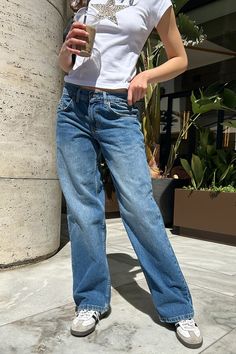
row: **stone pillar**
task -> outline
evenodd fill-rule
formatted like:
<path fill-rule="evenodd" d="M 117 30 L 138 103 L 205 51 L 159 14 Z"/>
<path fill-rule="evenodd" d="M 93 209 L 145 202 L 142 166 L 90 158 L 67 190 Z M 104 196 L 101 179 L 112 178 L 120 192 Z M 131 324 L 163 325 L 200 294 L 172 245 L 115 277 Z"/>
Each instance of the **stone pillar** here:
<path fill-rule="evenodd" d="M 55 155 L 55 114 L 62 87 L 62 73 L 57 64 L 57 57 L 61 44 L 67 5 L 65 0 L 16 0 L 12 1 L 2 0 L 0 16 L 1 25 L 0 38 L 0 182 L 0 267 L 4 268 L 45 258 L 55 253 L 59 247 L 60 237 L 61 193 L 56 172 Z"/>

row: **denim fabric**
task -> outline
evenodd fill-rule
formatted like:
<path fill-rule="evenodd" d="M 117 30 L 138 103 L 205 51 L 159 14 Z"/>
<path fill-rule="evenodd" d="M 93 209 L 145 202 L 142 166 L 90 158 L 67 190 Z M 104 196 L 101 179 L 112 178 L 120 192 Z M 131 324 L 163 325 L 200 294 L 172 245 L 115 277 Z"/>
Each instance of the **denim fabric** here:
<path fill-rule="evenodd" d="M 148 284 L 154 304 L 162 322 L 176 322 L 182 319 L 188 319 L 193 317 L 193 310 L 191 297 L 189 290 L 168 239 L 159 209 L 153 197 L 151 180 L 146 159 L 143 136 L 141 131 L 137 108 L 127 105 L 127 94 L 113 94 L 101 92 L 82 90 L 77 85 L 65 84 L 62 97 L 58 106 L 57 129 L 57 165 L 60 182 L 67 203 L 69 232 L 71 243 L 73 279 L 73 294 L 75 303 L 79 309 L 93 309 L 103 312 L 107 310 L 110 304 L 111 290 L 110 276 L 106 254 L 106 231 L 104 211 L 104 191 L 98 166 L 99 157 L 102 152 L 111 173 L 118 197 L 121 216 L 129 238 L 137 255 Z"/>

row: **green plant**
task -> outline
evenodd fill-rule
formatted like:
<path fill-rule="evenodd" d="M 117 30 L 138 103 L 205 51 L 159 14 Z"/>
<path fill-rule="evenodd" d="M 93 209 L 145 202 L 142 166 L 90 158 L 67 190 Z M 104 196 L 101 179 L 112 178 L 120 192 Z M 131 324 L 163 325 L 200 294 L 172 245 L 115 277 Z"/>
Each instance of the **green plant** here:
<path fill-rule="evenodd" d="M 204 90 L 199 89 L 200 98 L 195 96 L 194 91 L 191 96 L 192 109 L 193 113 L 188 122 L 181 130 L 175 143 L 171 147 L 168 162 L 165 171 L 164 175 L 168 176 L 178 155 L 180 144 L 185 134 L 194 123 L 194 126 L 197 122 L 198 118 L 204 114 L 214 110 L 222 110 L 234 113 L 236 112 L 236 81 L 232 81 L 224 84 L 215 83 L 209 86 Z M 228 120 L 222 124 L 229 127 L 235 127 L 235 120 Z M 201 136 L 203 146 L 204 141 L 204 137 L 203 132 Z M 208 132 L 204 132 L 206 133 L 205 140 L 208 136 Z M 210 146 L 213 148 L 213 145 Z M 226 162 L 226 156 L 225 159 Z"/>
<path fill-rule="evenodd" d="M 230 127 L 235 128 L 236 128 L 236 120 L 228 120 L 226 121 L 222 124 L 226 127 L 232 128 Z"/>
<path fill-rule="evenodd" d="M 235 187 L 231 185 L 229 185 L 222 187 L 223 186 L 215 187 L 211 187 L 211 189 L 210 190 L 214 192 L 218 192 L 216 193 L 221 192 L 232 193 L 236 193 L 236 187 Z"/>
<path fill-rule="evenodd" d="M 236 153 L 228 149 L 216 149 L 215 134 L 208 129 L 199 128 L 199 136 L 198 147 L 196 153 L 192 155 L 191 164 L 185 159 L 181 159 L 182 166 L 191 178 L 192 187 L 195 189 L 206 188 L 219 188 L 229 185 L 236 186 Z M 224 110 L 235 113 L 236 111 L 236 83 L 234 81 L 224 84 L 214 83 L 204 90 L 199 90 L 200 96 L 198 99 L 193 92 L 191 98 L 192 104 L 193 118 L 191 119 L 189 124 L 196 122 L 196 118 L 212 110 Z M 231 120 L 222 123 L 226 126 L 234 126 L 235 121 Z"/>
<path fill-rule="evenodd" d="M 216 149 L 215 137 L 213 132 L 208 129 L 198 129 L 200 130 L 198 146 L 196 154 L 193 154 L 190 165 L 187 160 L 181 159 L 181 164 L 190 176 L 192 185 L 196 189 L 200 189 L 201 187 L 208 188 L 224 187 L 228 185 L 236 186 L 236 154 L 234 151 L 227 149 Z M 235 113 L 236 111 L 236 85 L 235 81 L 224 84 L 214 83 L 204 90 L 200 90 L 200 97 L 196 98 L 194 94 L 192 94 L 192 109 L 196 117 L 212 110 L 224 110 Z M 222 123 L 227 126 L 232 126 L 236 122 L 232 120 Z"/>
<path fill-rule="evenodd" d="M 198 98 L 195 97 L 194 92 L 192 95 L 192 109 L 195 114 L 203 114 L 211 110 L 223 110 L 232 111 L 234 114 L 236 110 L 236 81 L 233 81 L 222 84 L 218 83 L 219 82 L 214 83 L 204 90 L 199 90 L 201 96 Z M 230 124 L 233 124 L 233 121 L 229 121 Z"/>
<path fill-rule="evenodd" d="M 223 192 L 230 193 L 236 193 L 236 187 L 231 186 L 233 185 L 227 185 L 229 186 L 221 187 L 223 186 L 216 187 L 212 186 L 208 188 L 201 188 L 198 190 L 203 191 L 210 191 L 214 193 L 219 193 Z M 183 187 L 183 189 L 190 190 L 194 190 L 196 189 L 192 186 L 186 186 L 188 187 Z"/>
<path fill-rule="evenodd" d="M 212 189 L 216 188 L 223 188 L 229 186 L 236 187 L 236 153 L 228 149 L 216 149 L 215 144 L 215 137 L 213 132 L 208 129 L 199 129 L 200 134 L 199 135 L 198 146 L 196 150 L 196 154 L 192 154 L 191 164 L 185 159 L 181 159 L 181 163 L 186 172 L 188 173 L 191 178 L 191 182 L 193 189 L 199 190 L 202 188 Z"/>
<path fill-rule="evenodd" d="M 159 163 L 160 139 L 160 123 L 161 119 L 160 104 L 160 95 L 161 89 L 160 84 L 158 84 L 149 85 L 145 99 L 145 105 L 142 120 L 142 128 L 144 136 L 147 158 L 149 165 L 151 174 L 153 178 L 161 178 L 161 172 L 158 167 Z M 181 9 L 190 0 L 173 0 L 174 12 L 175 10 L 177 24 L 181 34 L 183 42 L 185 46 L 189 45 L 193 46 L 202 42 L 205 38 L 202 28 L 198 27 L 187 15 L 181 13 Z M 139 59 L 138 66 L 138 71 L 148 70 L 157 66 L 164 62 L 165 58 L 165 52 L 163 44 L 160 39 L 155 40 L 154 38 L 157 38 L 156 33 L 155 36 L 150 36 L 145 45 Z M 163 174 L 166 178 L 169 174 L 171 164 L 173 167 L 173 158 L 176 154 L 180 144 L 179 139 L 174 149 L 172 148 L 166 169 Z"/>
<path fill-rule="evenodd" d="M 200 189 L 203 183 L 205 174 L 206 172 L 206 167 L 205 167 L 203 162 L 197 155 L 193 154 L 192 157 L 191 162 L 191 166 L 186 159 L 181 159 L 181 163 L 183 167 L 188 174 L 191 178 L 191 182 L 194 189 Z"/>

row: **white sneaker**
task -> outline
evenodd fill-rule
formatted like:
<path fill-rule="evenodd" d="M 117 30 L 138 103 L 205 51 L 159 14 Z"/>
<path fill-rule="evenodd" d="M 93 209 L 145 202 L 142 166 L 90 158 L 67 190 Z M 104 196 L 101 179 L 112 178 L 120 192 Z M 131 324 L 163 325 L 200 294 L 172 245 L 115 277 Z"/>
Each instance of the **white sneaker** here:
<path fill-rule="evenodd" d="M 182 320 L 175 324 L 176 328 L 176 333 L 177 337 L 183 345 L 184 345 L 189 348 L 198 348 L 202 346 L 203 340 L 199 329 L 197 325 L 193 319 L 189 320 Z"/>
<path fill-rule="evenodd" d="M 109 307 L 109 310 L 102 314 L 100 312 L 92 310 L 82 309 L 75 313 L 75 317 L 73 321 L 72 320 L 71 330 L 71 334 L 78 337 L 82 337 L 87 335 L 91 333 L 95 330 L 96 326 L 100 319 L 107 317 L 110 313 L 111 311 Z"/>

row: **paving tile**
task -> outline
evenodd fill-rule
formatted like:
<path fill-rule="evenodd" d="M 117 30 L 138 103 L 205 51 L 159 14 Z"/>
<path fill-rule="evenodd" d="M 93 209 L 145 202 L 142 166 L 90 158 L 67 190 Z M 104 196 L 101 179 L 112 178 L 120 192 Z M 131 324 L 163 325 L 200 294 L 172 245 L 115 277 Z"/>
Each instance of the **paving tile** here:
<path fill-rule="evenodd" d="M 230 354 L 235 354 L 236 352 L 236 328 L 229 333 L 220 339 L 215 343 L 205 350 L 201 352 L 203 353 L 201 354 L 223 354 L 221 353 Z"/>
<path fill-rule="evenodd" d="M 43 353 L 48 354 L 74 354 L 79 352 L 85 354 L 93 352 L 111 354 L 115 353 L 150 354 L 160 353 L 165 354 L 179 354 L 192 353 L 192 350 L 185 348 L 178 342 L 172 329 L 161 324 L 154 308 L 145 282 L 142 280 L 135 283 L 121 286 L 113 290 L 112 303 L 112 313 L 106 320 L 102 320 L 97 327 L 96 332 L 85 338 L 77 338 L 70 336 L 69 331 L 70 322 L 73 315 L 73 304 L 59 307 L 34 316 L 28 317 L 1 327 L 0 336 L 0 352 L 6 354 L 14 353 L 21 354 Z M 233 302 L 231 298 L 192 286 L 192 293 L 194 297 L 198 320 L 204 334 L 204 346 L 194 353 L 199 353 L 231 330 L 236 327 L 236 313 L 233 309 Z"/>
<path fill-rule="evenodd" d="M 195 266 L 190 265 L 183 261 L 181 257 L 178 257 L 180 264 L 182 270 L 188 282 L 194 285 L 211 290 L 230 296 L 236 296 L 236 276 L 232 276 L 227 274 L 223 274 Z M 119 262 L 126 263 L 130 260 L 131 264 L 136 262 L 138 266 L 137 257 L 132 249 L 116 246 L 111 248 L 113 249 L 109 249 L 109 253 L 108 257 L 114 260 L 119 260 Z M 123 267 L 121 272 L 116 272 L 116 279 L 114 284 L 116 285 L 120 282 L 124 283 L 130 268 Z M 113 268 L 119 268 L 115 262 Z"/>
<path fill-rule="evenodd" d="M 26 316 L 29 316 L 67 303 L 72 300 L 72 296 L 71 291 L 72 287 L 71 274 L 70 251 L 70 244 L 68 243 L 59 253 L 51 258 L 36 264 L 33 264 L 11 270 L 7 270 L 0 272 L 0 282 L 1 286 L 0 291 L 0 325 L 14 321 Z"/>
<path fill-rule="evenodd" d="M 123 224 L 121 218 L 119 217 L 116 217 L 112 218 L 106 218 L 106 224 L 108 225 L 117 224 L 121 225 L 119 224 Z"/>
<path fill-rule="evenodd" d="M 126 299 L 127 304 L 124 310 L 127 317 L 133 313 L 137 314 L 137 309 L 139 312 L 140 319 L 144 326 L 149 327 L 149 332 L 135 319 L 132 323 L 139 323 L 139 328 L 142 328 L 135 338 L 135 345 L 138 353 L 166 353 L 170 354 L 175 352 L 180 353 L 191 352 L 179 344 L 175 339 L 171 332 L 167 331 L 165 327 L 155 326 L 158 321 L 150 298 L 148 289 L 145 281 L 141 280 L 134 284 L 128 284 L 117 288 L 116 290 L 121 296 L 114 299 L 116 307 Z M 193 286 L 190 286 L 195 308 L 195 318 L 199 324 L 204 336 L 204 345 L 199 352 L 208 346 L 223 335 L 229 332 L 231 329 L 236 327 L 236 311 L 235 300 L 229 297 L 210 291 Z M 144 337 L 146 342 L 141 344 Z M 149 316 L 149 321 L 144 317 Z M 168 348 L 165 346 L 168 342 Z M 147 349 L 147 342 L 149 345 Z M 127 305 L 131 305 L 131 308 Z"/>
<path fill-rule="evenodd" d="M 101 321 L 95 333 L 85 338 L 75 338 L 70 335 L 69 328 L 74 308 L 71 291 L 72 286 L 71 281 L 70 248 L 66 228 L 63 228 L 63 238 L 62 247 L 56 255 L 49 259 L 40 263 L 12 270 L 0 272 L 0 353 L 7 354 L 30 354 L 34 353 L 55 354 L 91 354 L 92 352 L 108 354 L 118 353 L 145 354 L 179 354 L 192 353 L 193 351 L 184 347 L 176 340 L 174 331 L 160 324 L 149 294 L 148 288 L 136 257 L 120 219 L 108 219 L 108 257 L 112 280 L 112 314 L 108 319 Z M 236 269 L 236 248 L 226 245 L 222 245 L 200 240 L 185 238 L 172 234 L 170 230 L 166 230 L 190 286 L 196 310 L 196 318 L 199 323 L 204 335 L 204 346 L 193 352 L 211 354 L 216 353 L 236 353 L 236 346 L 234 341 L 236 324 L 235 279 Z"/>
<path fill-rule="evenodd" d="M 200 240 L 178 236 L 174 236 L 176 237 L 171 238 L 171 242 L 178 258 L 181 262 L 201 268 L 210 270 L 224 274 L 232 275 L 236 275 L 236 247 Z"/>
<path fill-rule="evenodd" d="M 180 260 L 181 268 L 188 282 L 197 286 L 211 290 L 230 296 L 235 296 L 235 302 L 236 300 L 236 276 L 229 275 L 225 274 L 221 274 L 217 272 L 211 271 L 186 264 L 181 261 Z"/>
<path fill-rule="evenodd" d="M 117 248 L 122 250 L 123 248 L 123 250 L 128 249 L 133 249 L 131 243 L 130 244 L 129 240 L 125 239 L 117 239 L 117 240 L 110 242 L 107 243 L 107 250 L 109 250 L 109 247 L 117 247 Z"/>
<path fill-rule="evenodd" d="M 143 279 L 144 275 L 141 269 L 138 261 L 130 256 L 130 255 L 119 253 L 114 253 L 108 255 L 109 266 L 111 275 L 111 281 L 112 287 L 116 288 L 117 287 L 122 285 L 131 283 L 137 280 Z M 122 259 L 122 262 L 119 260 Z"/>
<path fill-rule="evenodd" d="M 116 230 L 111 230 L 110 232 L 109 230 L 107 237 L 107 241 L 108 243 L 112 242 L 112 243 L 117 241 L 118 242 L 125 241 L 126 243 L 127 239 L 129 242 L 129 239 L 126 233 L 125 232 L 121 232 Z"/>

